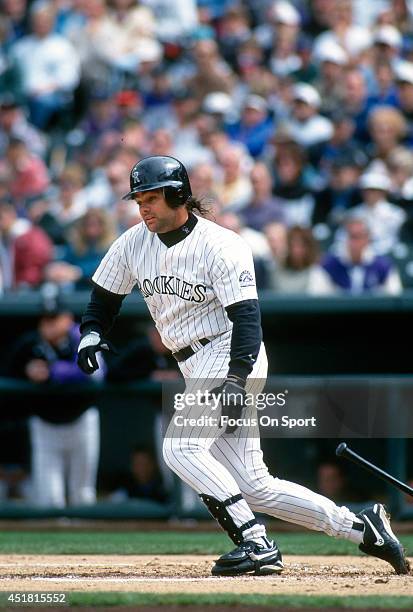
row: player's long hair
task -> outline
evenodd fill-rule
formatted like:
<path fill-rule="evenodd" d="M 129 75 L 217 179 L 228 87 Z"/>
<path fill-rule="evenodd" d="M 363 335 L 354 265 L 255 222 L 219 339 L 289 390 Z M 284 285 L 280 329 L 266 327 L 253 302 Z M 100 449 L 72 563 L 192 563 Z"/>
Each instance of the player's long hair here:
<path fill-rule="evenodd" d="M 190 196 L 186 202 L 185 206 L 189 212 L 194 212 L 204 217 L 208 217 L 211 213 L 209 204 L 204 198 L 200 199 L 193 196 Z"/>

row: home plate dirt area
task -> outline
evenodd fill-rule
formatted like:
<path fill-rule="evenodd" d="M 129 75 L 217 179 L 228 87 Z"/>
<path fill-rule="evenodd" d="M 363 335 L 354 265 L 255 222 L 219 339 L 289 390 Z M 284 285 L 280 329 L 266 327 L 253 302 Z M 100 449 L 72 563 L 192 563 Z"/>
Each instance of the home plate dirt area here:
<path fill-rule="evenodd" d="M 12 555 L 0 555 L 0 591 L 36 592 L 104 591 L 154 593 L 241 593 L 323 595 L 413 595 L 413 576 L 396 576 L 388 565 L 381 561 L 369 557 L 335 556 L 285 556 L 285 569 L 280 575 L 232 577 L 212 577 L 209 572 L 216 555 Z"/>

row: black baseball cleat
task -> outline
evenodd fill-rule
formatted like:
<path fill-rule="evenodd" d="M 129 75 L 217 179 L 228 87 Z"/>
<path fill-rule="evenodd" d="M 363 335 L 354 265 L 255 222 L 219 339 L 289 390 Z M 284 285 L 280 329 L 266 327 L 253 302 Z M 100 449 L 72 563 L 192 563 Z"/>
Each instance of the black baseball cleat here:
<path fill-rule="evenodd" d="M 410 574 L 410 565 L 408 560 L 405 555 L 404 548 L 393 532 L 390 525 L 390 518 L 382 504 L 376 504 L 372 507 L 361 511 L 357 517 L 363 521 L 365 526 L 363 537 L 363 542 L 359 545 L 359 549 L 366 554 L 379 558 L 389 563 L 394 569 L 397 574 Z"/>
<path fill-rule="evenodd" d="M 265 538 L 266 545 L 260 545 L 253 541 L 246 541 L 232 551 L 222 556 L 216 561 L 212 571 L 212 575 L 219 576 L 233 576 L 247 574 L 264 575 L 282 572 L 283 568 L 282 556 L 278 548 L 274 542 L 270 541 Z"/>

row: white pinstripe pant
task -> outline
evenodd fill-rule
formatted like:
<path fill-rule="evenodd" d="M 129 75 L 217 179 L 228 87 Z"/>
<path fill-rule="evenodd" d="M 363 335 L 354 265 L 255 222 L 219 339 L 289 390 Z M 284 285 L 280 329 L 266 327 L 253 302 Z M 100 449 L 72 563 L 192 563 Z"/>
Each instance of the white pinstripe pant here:
<path fill-rule="evenodd" d="M 31 417 L 29 423 L 31 436 L 32 454 L 32 467 L 33 501 L 36 505 L 63 508 L 67 505 L 65 491 L 67 482 L 68 494 L 68 504 L 73 505 L 93 504 L 96 500 L 96 481 L 99 457 L 100 437 L 100 421 L 98 408 L 90 407 L 74 421 L 66 424 L 54 424 L 46 421 L 36 416 Z"/>
<path fill-rule="evenodd" d="M 181 431 L 172 420 L 166 433 L 163 446 L 163 455 L 168 466 L 183 480 L 201 494 L 208 494 L 221 501 L 241 493 L 245 499 L 227 507 L 237 527 L 253 519 L 253 511 L 257 511 L 337 537 L 349 538 L 355 516 L 347 507 L 338 507 L 334 502 L 300 485 L 273 477 L 264 462 L 260 444 L 258 428 L 249 428 L 248 434 L 240 427 L 232 434 L 226 434 L 224 429 L 208 427 L 208 437 L 202 437 L 202 430 L 197 430 L 196 436 L 183 437 Z M 231 334 L 227 333 L 215 339 L 179 365 L 186 382 L 186 392 L 200 387 L 207 380 L 209 390 L 214 386 L 211 381 L 225 378 L 228 370 Z M 258 358 L 247 381 L 246 392 L 257 393 L 262 391 L 267 375 L 267 359 L 264 345 L 262 345 Z M 257 417 L 255 407 L 246 407 L 243 418 Z M 182 412 L 182 416 L 191 416 L 191 408 L 187 407 Z M 256 531 L 253 535 L 265 535 L 265 528 L 261 526 L 260 534 Z M 205 414 L 210 413 L 210 407 L 206 407 Z"/>

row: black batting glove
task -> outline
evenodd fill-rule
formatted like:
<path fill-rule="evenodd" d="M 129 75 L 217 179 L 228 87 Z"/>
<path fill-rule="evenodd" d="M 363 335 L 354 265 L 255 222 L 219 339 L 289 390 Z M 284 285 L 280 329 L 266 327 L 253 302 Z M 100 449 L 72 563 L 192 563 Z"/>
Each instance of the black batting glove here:
<path fill-rule="evenodd" d="M 242 418 L 243 410 L 245 403 L 246 392 L 244 388 L 245 381 L 237 377 L 229 375 L 221 385 L 212 389 L 210 394 L 220 396 L 221 412 L 221 418 L 227 416 L 228 420 L 233 419 L 237 420 Z M 234 433 L 238 427 L 238 424 L 228 424 L 226 426 L 225 433 Z M 220 427 L 223 427 L 225 423 L 224 424 L 221 419 Z"/>
<path fill-rule="evenodd" d="M 117 354 L 117 352 L 111 344 L 107 340 L 103 339 L 97 331 L 89 331 L 82 335 L 81 338 L 78 349 L 78 357 L 77 362 L 79 367 L 84 373 L 89 375 L 94 373 L 99 367 L 99 365 L 96 357 L 96 353 L 103 350 Z"/>

